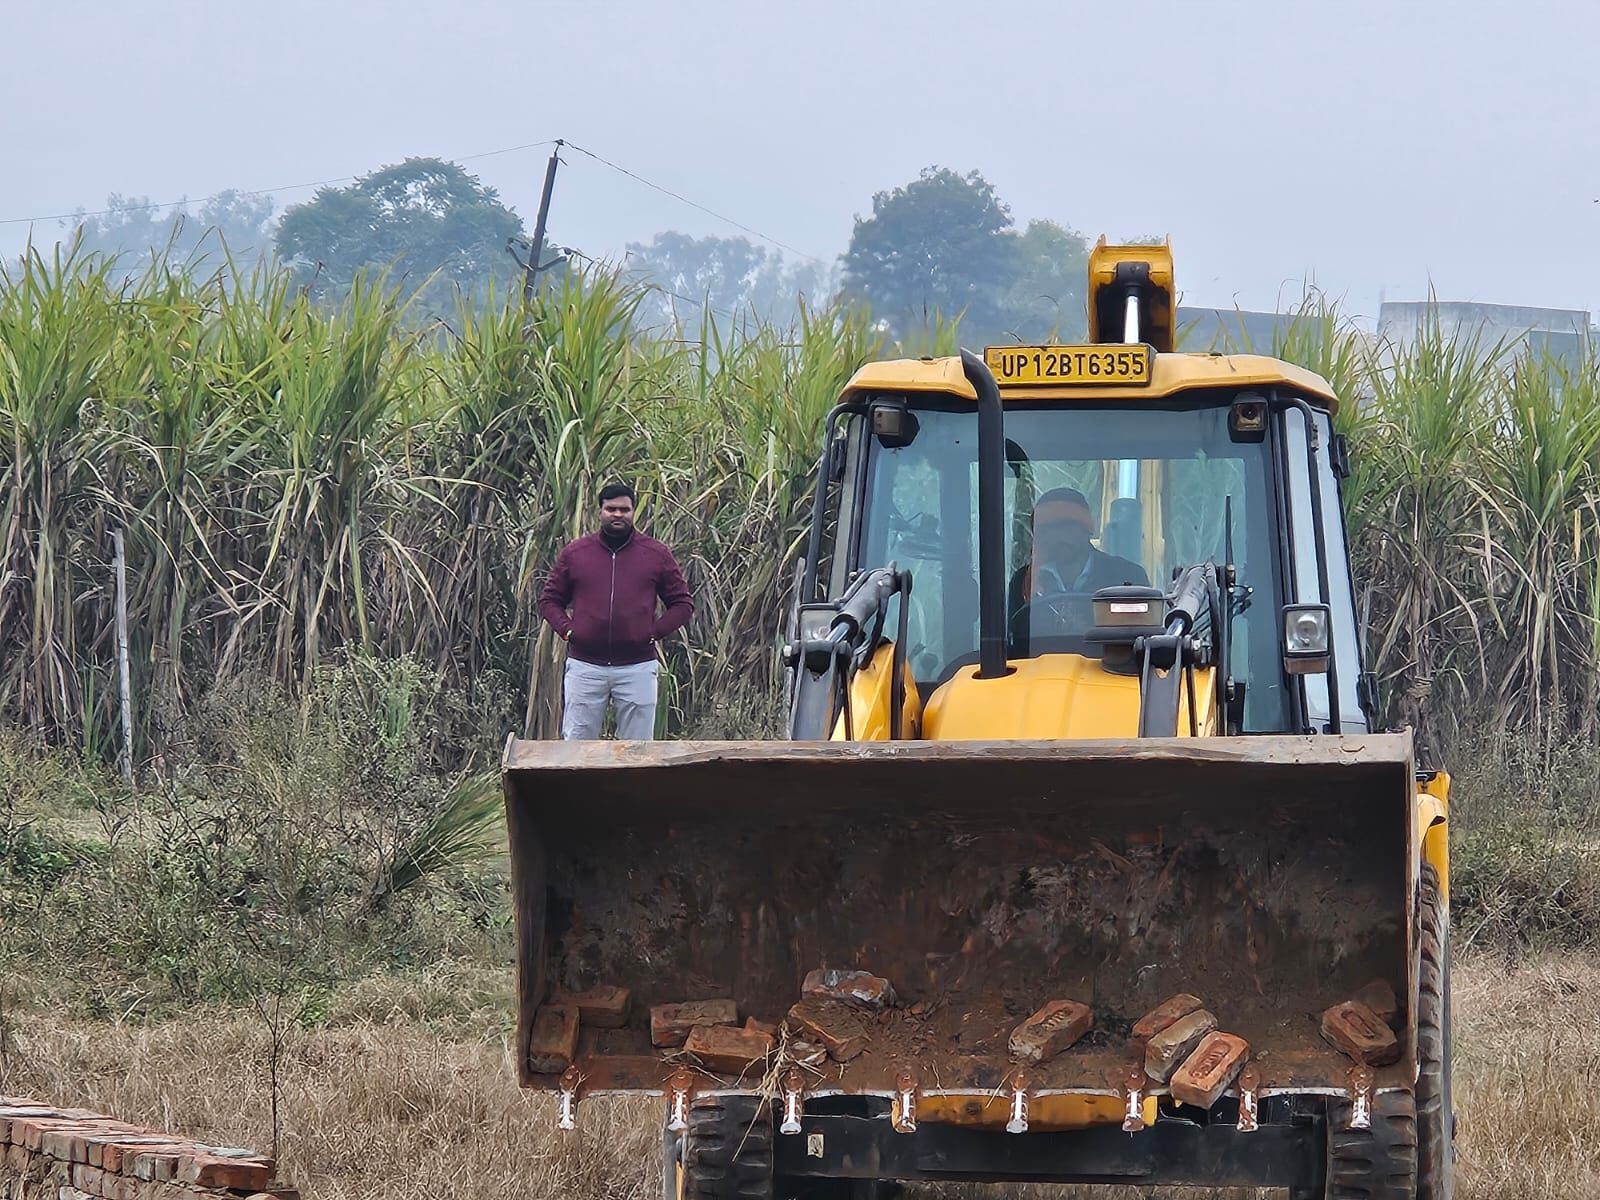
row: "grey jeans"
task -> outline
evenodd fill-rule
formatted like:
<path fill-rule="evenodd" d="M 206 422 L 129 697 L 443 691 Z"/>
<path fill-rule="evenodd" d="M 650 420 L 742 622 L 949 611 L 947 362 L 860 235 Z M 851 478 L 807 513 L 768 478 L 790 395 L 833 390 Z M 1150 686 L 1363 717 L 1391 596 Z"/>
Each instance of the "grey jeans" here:
<path fill-rule="evenodd" d="M 656 661 L 626 666 L 599 666 L 568 657 L 565 668 L 562 737 L 566 740 L 592 740 L 600 737 L 607 704 L 615 705 L 617 719 L 617 737 L 621 740 L 650 740 L 654 738 L 660 664 Z"/>

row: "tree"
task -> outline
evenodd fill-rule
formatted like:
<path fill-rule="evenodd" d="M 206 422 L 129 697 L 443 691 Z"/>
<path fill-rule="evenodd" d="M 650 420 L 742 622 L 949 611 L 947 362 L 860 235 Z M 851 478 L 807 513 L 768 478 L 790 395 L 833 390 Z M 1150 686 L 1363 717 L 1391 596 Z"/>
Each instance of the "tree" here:
<path fill-rule="evenodd" d="M 846 293 L 869 301 L 874 312 L 898 337 L 923 325 L 936 310 L 949 317 L 965 311 L 967 327 L 998 328 L 1002 291 L 1016 279 L 1015 239 L 1009 236 L 1013 220 L 991 184 L 976 171 L 963 176 L 947 168 L 929 167 L 914 182 L 874 195 L 872 216 L 857 218 L 843 262 Z"/>
<path fill-rule="evenodd" d="M 1016 238 L 1017 278 L 1005 291 L 1002 301 L 1003 331 L 1026 343 L 1048 340 L 1071 341 L 1087 336 L 1086 292 L 1087 246 L 1083 236 L 1051 220 L 1032 220 Z"/>
<path fill-rule="evenodd" d="M 143 270 L 153 254 L 168 254 L 173 261 L 201 271 L 217 269 L 231 256 L 239 263 L 271 252 L 274 205 L 269 197 L 246 195 L 229 189 L 205 200 L 193 215 L 185 202 L 175 208 L 154 206 L 147 197 L 108 196 L 106 211 L 91 216 L 80 210 L 66 225 L 86 250 L 118 257 L 117 274 L 123 276 Z"/>
<path fill-rule="evenodd" d="M 323 293 L 343 293 L 359 271 L 392 268 L 397 280 L 418 288 L 432 276 L 422 300 L 429 307 L 450 307 L 455 289 L 481 295 L 492 276 L 506 277 L 520 270 L 507 252 L 512 240 L 524 236 L 521 217 L 501 203 L 498 193 L 456 164 L 435 158 L 410 158 L 362 177 L 345 188 L 323 187 L 306 203 L 288 208 L 279 226 L 276 241 L 279 254 L 301 278 Z"/>
<path fill-rule="evenodd" d="M 649 244 L 633 243 L 627 247 L 628 270 L 657 289 L 645 313 L 667 322 L 694 320 L 706 306 L 717 315 L 748 312 L 764 320 L 785 324 L 794 319 L 799 299 L 817 300 L 832 288 L 826 265 L 808 262 L 792 263 L 780 253 L 757 245 L 742 237 L 694 237 L 674 231 L 658 233 Z"/>
<path fill-rule="evenodd" d="M 970 342 L 1076 336 L 1084 329 L 1083 295 L 1087 249 L 1082 236 L 1053 221 L 1033 220 L 1021 234 L 1014 229 L 1010 211 L 987 180 L 976 170 L 963 175 L 947 168 L 928 167 L 910 184 L 874 195 L 872 216 L 858 217 L 843 261 L 846 294 L 866 301 L 894 336 L 902 337 L 925 324 L 936 311 L 949 318 L 962 313 L 963 340 Z"/>

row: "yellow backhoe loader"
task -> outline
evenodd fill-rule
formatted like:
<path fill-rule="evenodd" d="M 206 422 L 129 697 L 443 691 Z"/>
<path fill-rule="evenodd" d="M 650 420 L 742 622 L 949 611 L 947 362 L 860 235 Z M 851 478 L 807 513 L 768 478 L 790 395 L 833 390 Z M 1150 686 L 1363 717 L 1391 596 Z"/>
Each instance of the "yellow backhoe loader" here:
<path fill-rule="evenodd" d="M 1375 729 L 1339 495 L 1348 460 L 1327 381 L 1272 357 L 1175 352 L 1173 263 L 1167 246 L 1110 246 L 1101 241 L 1089 259 L 1089 341 L 863 365 L 827 418 L 808 543 L 785 653 L 790 689 L 788 739 L 765 742 L 509 742 L 503 761 L 517 923 L 518 1064 L 523 1086 L 552 1092 L 563 1125 L 588 1096 L 645 1092 L 663 1097 L 666 1197 L 879 1196 L 907 1179 L 1276 1186 L 1296 1197 L 1448 1198 L 1452 1166 L 1448 960 L 1447 775 L 1416 770 L 1410 733 Z"/>

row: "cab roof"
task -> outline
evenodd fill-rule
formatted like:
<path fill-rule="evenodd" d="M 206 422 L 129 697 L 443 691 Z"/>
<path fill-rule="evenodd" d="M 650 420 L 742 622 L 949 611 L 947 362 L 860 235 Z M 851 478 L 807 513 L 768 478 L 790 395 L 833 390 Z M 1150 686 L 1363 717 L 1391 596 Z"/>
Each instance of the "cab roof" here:
<path fill-rule="evenodd" d="M 1338 400 L 1328 382 L 1315 373 L 1271 357 L 1251 354 L 1155 353 L 1150 384 L 1142 386 L 1001 385 L 1002 398 L 1007 401 L 1056 400 L 1119 400 L 1164 399 L 1189 390 L 1214 388 L 1285 387 L 1334 411 Z M 965 376 L 959 357 L 870 361 L 855 372 L 841 394 L 841 402 L 876 393 L 939 393 L 976 401 L 976 391 Z"/>

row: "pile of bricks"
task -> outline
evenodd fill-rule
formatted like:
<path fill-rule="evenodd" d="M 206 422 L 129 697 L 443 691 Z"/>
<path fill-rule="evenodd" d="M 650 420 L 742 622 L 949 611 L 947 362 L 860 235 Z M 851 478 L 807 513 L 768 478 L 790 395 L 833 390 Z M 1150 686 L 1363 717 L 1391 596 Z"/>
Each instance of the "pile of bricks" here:
<path fill-rule="evenodd" d="M 803 981 L 800 998 L 781 1021 L 766 1021 L 750 1015 L 740 1026 L 738 1006 L 728 998 L 655 1005 L 650 1012 L 651 1039 L 656 1048 L 679 1049 L 711 1071 L 739 1075 L 767 1060 L 776 1048 L 783 1030 L 791 1036 L 786 1048 L 790 1060 L 817 1070 L 830 1059 L 844 1063 L 860 1055 L 870 1042 L 874 1026 L 890 1015 L 886 1010 L 895 1003 L 896 995 L 888 980 L 865 971 L 820 968 L 809 973 Z"/>
<path fill-rule="evenodd" d="M 1145 1074 L 1154 1081 L 1167 1084 L 1171 1095 L 1181 1102 L 1205 1109 L 1214 1104 L 1242 1071 L 1251 1051 L 1245 1039 L 1218 1029 L 1219 1021 L 1196 996 L 1182 993 L 1168 998 L 1134 1024 L 1131 1040 L 1135 1049 L 1143 1049 Z"/>
<path fill-rule="evenodd" d="M 0 1097 L 0 1200 L 299 1200 L 298 1193 L 277 1181 L 273 1161 L 247 1150 L 203 1145 L 190 1140 L 124 1123 L 86 1110 L 62 1108 L 26 1099 Z"/>

